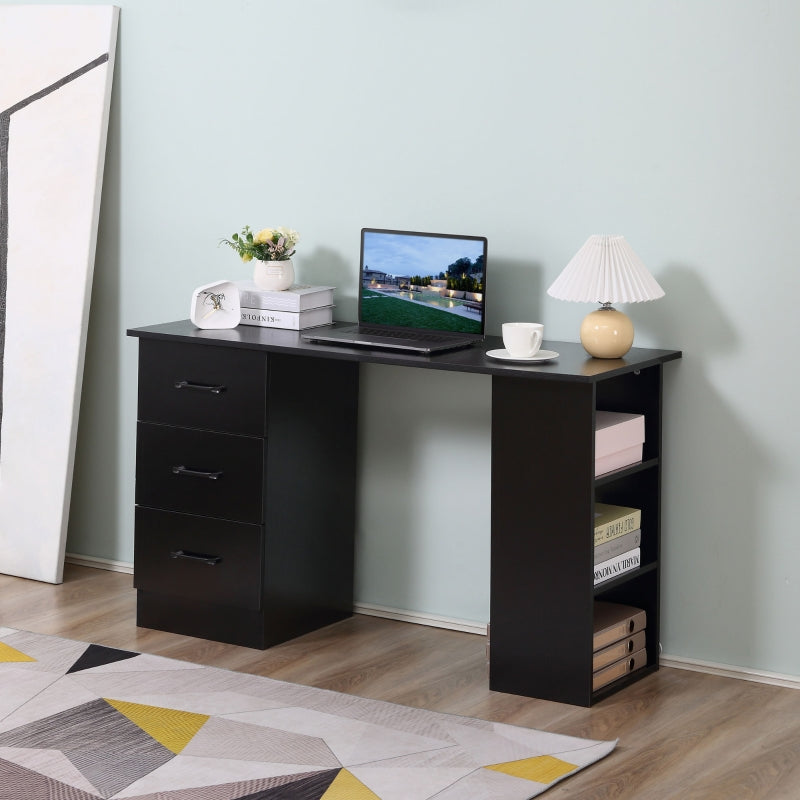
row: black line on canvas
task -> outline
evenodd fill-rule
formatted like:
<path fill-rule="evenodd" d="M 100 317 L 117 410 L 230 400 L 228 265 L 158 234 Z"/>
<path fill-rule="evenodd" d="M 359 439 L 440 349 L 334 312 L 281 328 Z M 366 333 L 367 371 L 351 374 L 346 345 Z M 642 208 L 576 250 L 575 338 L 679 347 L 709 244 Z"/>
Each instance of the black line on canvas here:
<path fill-rule="evenodd" d="M 8 172 L 11 116 L 16 112 L 43 98 L 109 60 L 109 54 L 105 53 L 55 82 L 0 112 L 0 432 L 2 423 L 3 409 L 3 373 L 5 342 L 8 249 L 9 221 Z"/>

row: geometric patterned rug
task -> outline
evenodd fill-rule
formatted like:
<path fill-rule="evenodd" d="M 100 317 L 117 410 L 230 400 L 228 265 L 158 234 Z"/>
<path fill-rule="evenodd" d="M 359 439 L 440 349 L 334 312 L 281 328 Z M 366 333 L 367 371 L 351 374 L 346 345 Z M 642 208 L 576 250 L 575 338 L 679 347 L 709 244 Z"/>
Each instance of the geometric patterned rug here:
<path fill-rule="evenodd" d="M 97 798 L 126 798 L 130 800 L 470 800 L 528 800 L 613 751 L 616 742 L 600 742 L 407 707 L 221 669 L 0 627 L 0 800 L 93 800 Z"/>

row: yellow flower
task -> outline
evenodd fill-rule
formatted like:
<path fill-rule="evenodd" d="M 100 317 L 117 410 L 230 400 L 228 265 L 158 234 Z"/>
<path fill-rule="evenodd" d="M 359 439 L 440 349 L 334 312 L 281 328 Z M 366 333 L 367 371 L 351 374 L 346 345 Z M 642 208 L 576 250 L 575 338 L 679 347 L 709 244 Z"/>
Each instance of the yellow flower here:
<path fill-rule="evenodd" d="M 241 256 L 243 262 L 247 262 L 251 261 L 253 257 L 251 254 L 245 253 Z"/>
<path fill-rule="evenodd" d="M 273 230 L 266 228 L 261 230 L 255 234 L 253 240 L 254 244 L 263 244 L 267 242 L 272 240 L 273 234 Z"/>

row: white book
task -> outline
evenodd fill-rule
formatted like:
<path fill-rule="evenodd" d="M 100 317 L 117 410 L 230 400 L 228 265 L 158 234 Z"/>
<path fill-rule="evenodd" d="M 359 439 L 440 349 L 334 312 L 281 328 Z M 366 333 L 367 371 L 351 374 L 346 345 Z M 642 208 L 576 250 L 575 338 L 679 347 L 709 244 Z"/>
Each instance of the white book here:
<path fill-rule="evenodd" d="M 280 291 L 266 290 L 260 288 L 251 280 L 241 280 L 235 282 L 240 294 L 240 304 L 242 308 L 261 309 L 267 309 L 275 311 L 292 311 L 296 312 L 333 305 L 334 286 L 316 286 L 295 284 L 288 289 Z"/>
<path fill-rule="evenodd" d="M 626 572 L 630 571 L 639 567 L 641 563 L 641 549 L 638 547 L 602 562 L 594 566 L 594 585 L 610 580 Z"/>
<path fill-rule="evenodd" d="M 298 330 L 330 324 L 333 320 L 333 306 L 315 308 L 298 312 L 284 311 L 241 307 L 241 325 Z"/>

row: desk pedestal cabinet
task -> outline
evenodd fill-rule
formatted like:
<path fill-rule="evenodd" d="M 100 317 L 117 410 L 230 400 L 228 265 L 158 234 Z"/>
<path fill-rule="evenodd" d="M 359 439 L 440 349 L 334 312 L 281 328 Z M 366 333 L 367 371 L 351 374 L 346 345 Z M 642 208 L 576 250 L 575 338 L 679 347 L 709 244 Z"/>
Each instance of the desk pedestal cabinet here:
<path fill-rule="evenodd" d="M 352 614 L 355 474 L 355 429 L 357 409 L 358 364 L 294 358 L 255 350 L 223 348 L 165 341 L 140 341 L 135 530 L 135 576 L 137 624 L 262 649 Z"/>
<path fill-rule="evenodd" d="M 128 331 L 140 339 L 139 416 L 137 441 L 135 579 L 138 624 L 262 649 L 352 614 L 358 378 L 359 362 L 490 375 L 492 379 L 490 689 L 587 706 L 658 669 L 662 372 L 664 363 L 681 357 L 679 351 L 632 349 L 623 360 L 591 360 L 579 344 L 546 343 L 562 355 L 553 364 L 519 365 L 489 360 L 484 351 L 502 346 L 495 336 L 482 346 L 427 357 L 307 344 L 294 331 L 245 327 L 222 331 L 200 331 L 184 321 Z M 594 599 L 619 602 L 645 609 L 647 666 L 597 691 L 591 690 Z M 593 583 L 593 522 L 595 501 L 642 508 L 641 567 L 596 587 Z M 643 462 L 598 478 L 594 477 L 594 421 L 596 409 L 645 414 L 646 435 Z"/>

